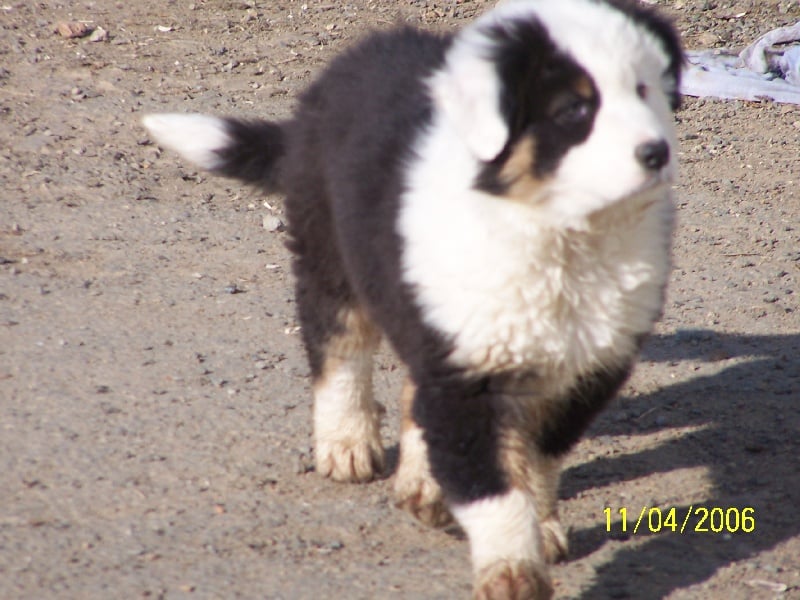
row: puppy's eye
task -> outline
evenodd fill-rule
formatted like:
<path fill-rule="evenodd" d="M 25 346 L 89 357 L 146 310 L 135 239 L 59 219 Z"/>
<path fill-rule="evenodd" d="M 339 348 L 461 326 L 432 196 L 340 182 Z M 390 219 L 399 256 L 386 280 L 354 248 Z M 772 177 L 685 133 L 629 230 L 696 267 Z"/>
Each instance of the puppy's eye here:
<path fill-rule="evenodd" d="M 649 92 L 648 86 L 642 83 L 638 83 L 636 87 L 636 92 L 638 97 L 643 100 L 647 99 Z"/>
<path fill-rule="evenodd" d="M 578 97 L 572 97 L 556 103 L 552 109 L 553 118 L 559 125 L 568 125 L 583 122 L 591 115 L 592 106 L 588 100 Z"/>

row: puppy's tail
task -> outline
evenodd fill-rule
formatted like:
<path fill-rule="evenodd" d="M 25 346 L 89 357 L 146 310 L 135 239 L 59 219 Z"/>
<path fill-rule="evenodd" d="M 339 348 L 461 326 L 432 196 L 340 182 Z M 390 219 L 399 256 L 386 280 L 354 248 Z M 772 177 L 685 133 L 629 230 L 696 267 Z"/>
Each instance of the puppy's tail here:
<path fill-rule="evenodd" d="M 228 118 L 221 118 L 197 114 L 149 114 L 142 119 L 143 124 L 160 145 L 174 150 L 198 166 L 219 175 L 238 179 L 261 186 L 271 191 L 279 191 L 279 160 L 285 152 L 284 133 L 280 124 L 266 121 L 244 121 Z"/>

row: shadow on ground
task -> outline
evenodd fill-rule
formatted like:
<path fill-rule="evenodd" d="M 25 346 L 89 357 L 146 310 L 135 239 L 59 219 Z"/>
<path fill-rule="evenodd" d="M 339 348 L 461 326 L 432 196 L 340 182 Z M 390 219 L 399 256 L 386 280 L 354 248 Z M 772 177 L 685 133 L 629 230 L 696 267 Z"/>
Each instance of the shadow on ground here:
<path fill-rule="evenodd" d="M 800 533 L 800 373 L 797 358 L 800 353 L 800 334 L 760 336 L 726 335 L 704 330 L 689 330 L 666 336 L 653 336 L 641 357 L 646 361 L 725 360 L 732 364 L 711 376 L 701 376 L 625 402 L 630 418 L 619 420 L 606 413 L 591 430 L 592 436 L 610 436 L 652 432 L 667 428 L 696 427 L 694 432 L 640 453 L 599 459 L 567 469 L 562 480 L 562 497 L 569 498 L 583 490 L 682 468 L 706 467 L 714 486 L 714 494 L 702 501 L 705 508 L 753 508 L 755 527 L 751 533 L 688 532 L 701 518 L 695 511 L 684 534 L 663 530 L 660 534 L 636 533 L 648 538 L 645 543 L 617 552 L 596 576 L 594 585 L 582 597 L 587 598 L 641 598 L 644 589 L 648 598 L 658 598 L 707 579 L 725 566 L 772 548 Z M 594 527 L 572 533 L 572 561 L 593 553 L 610 539 L 604 522 Z M 691 506 L 677 506 L 678 527 Z M 621 522 L 616 514 L 615 531 L 621 531 Z M 702 525 L 719 527 L 718 517 L 713 525 L 709 519 Z"/>

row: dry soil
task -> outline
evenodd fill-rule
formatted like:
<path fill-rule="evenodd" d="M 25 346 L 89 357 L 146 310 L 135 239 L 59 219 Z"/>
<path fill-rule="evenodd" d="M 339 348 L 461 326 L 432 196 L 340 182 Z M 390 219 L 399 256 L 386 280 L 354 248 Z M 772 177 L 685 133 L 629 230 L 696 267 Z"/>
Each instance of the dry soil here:
<path fill-rule="evenodd" d="M 139 122 L 145 112 L 174 110 L 279 118 L 288 116 L 296 96 L 333 55 L 372 29 L 407 23 L 438 30 L 460 27 L 491 6 L 486 1 L 164 0 L 5 0 L 0 8 L 0 497 L 0 599 L 467 598 L 471 589 L 467 542 L 455 531 L 429 531 L 392 507 L 391 476 L 366 485 L 339 485 L 316 476 L 311 465 L 309 385 L 294 312 L 280 197 L 268 197 L 202 173 L 151 143 Z M 677 115 L 682 167 L 672 275 L 665 314 L 626 389 L 570 457 L 561 488 L 563 520 L 570 526 L 571 558 L 553 570 L 558 598 L 800 599 L 800 109 L 794 106 L 688 99 Z M 657 3 L 676 21 L 687 47 L 743 47 L 763 31 L 800 20 L 799 2 L 780 0 L 661 0 Z M 402 371 L 391 353 L 384 351 L 376 375 L 379 398 L 389 407 L 384 432 L 392 469 L 397 459 L 398 387 Z M 85 22 L 97 39 L 66 37 L 56 29 L 61 22 Z M 620 509 L 629 511 L 624 532 Z"/>

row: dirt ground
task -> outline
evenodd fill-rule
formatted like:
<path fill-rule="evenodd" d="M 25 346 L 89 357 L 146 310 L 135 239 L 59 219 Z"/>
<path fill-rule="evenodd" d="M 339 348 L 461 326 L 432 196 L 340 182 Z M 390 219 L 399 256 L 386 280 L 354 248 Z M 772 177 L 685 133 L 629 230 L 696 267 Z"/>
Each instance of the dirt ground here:
<path fill-rule="evenodd" d="M 139 121 L 144 112 L 173 110 L 279 118 L 288 115 L 295 97 L 329 58 L 368 31 L 404 22 L 437 29 L 460 27 L 491 6 L 487 1 L 164 0 L 6 0 L 0 7 L 0 509 L 0 599 L 216 598 L 467 598 L 471 589 L 467 542 L 455 531 L 429 531 L 392 506 L 391 471 L 396 463 L 400 367 L 389 351 L 382 352 L 376 377 L 379 399 L 389 407 L 383 432 L 391 462 L 386 478 L 366 485 L 341 485 L 319 478 L 311 466 L 309 385 L 295 318 L 280 197 L 265 197 L 231 182 L 208 177 L 150 142 Z M 800 599 L 800 107 L 688 99 L 677 115 L 682 165 L 673 273 L 665 313 L 631 381 L 571 456 L 562 482 L 562 519 L 570 526 L 571 560 L 552 569 L 558 598 Z M 687 47 L 742 47 L 768 29 L 800 20 L 798 1 L 662 0 L 657 3 L 676 20 Z M 100 39 L 66 38 L 54 30 L 61 21 L 86 21 Z M 628 510 L 626 532 L 619 511 Z"/>

